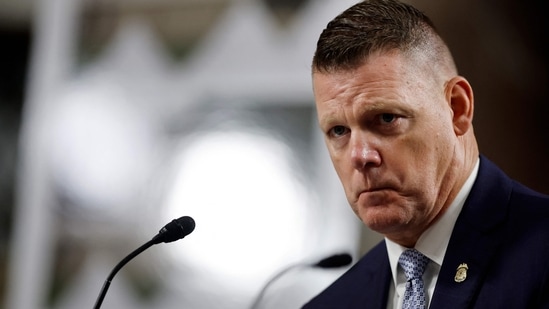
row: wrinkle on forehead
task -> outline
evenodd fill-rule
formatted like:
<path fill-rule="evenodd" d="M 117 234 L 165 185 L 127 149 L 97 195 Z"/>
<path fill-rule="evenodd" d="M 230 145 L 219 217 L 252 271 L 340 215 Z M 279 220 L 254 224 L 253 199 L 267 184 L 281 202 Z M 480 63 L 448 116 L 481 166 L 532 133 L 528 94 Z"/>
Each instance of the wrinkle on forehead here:
<path fill-rule="evenodd" d="M 330 74 L 317 72 L 314 76 L 316 106 L 325 109 L 339 109 L 344 106 L 356 105 L 364 111 L 381 111 L 388 107 L 409 110 L 404 105 L 413 103 L 420 104 L 425 102 L 411 102 L 407 94 L 419 91 L 428 91 L 429 87 L 415 70 L 410 70 L 403 57 L 399 54 L 384 54 L 369 59 L 359 68 L 349 71 L 344 71 Z"/>

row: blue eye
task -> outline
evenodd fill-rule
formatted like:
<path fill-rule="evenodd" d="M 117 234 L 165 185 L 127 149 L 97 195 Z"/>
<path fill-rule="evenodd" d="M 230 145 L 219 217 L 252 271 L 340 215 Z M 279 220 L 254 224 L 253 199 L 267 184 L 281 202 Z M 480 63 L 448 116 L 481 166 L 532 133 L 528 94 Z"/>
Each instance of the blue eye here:
<path fill-rule="evenodd" d="M 381 121 L 385 123 L 389 123 L 393 122 L 396 118 L 396 116 L 395 114 L 385 113 L 383 114 L 381 114 L 380 117 Z"/>
<path fill-rule="evenodd" d="M 343 126 L 336 126 L 331 129 L 331 133 L 335 136 L 339 136 L 343 135 L 347 132 L 347 128 L 346 128 Z"/>

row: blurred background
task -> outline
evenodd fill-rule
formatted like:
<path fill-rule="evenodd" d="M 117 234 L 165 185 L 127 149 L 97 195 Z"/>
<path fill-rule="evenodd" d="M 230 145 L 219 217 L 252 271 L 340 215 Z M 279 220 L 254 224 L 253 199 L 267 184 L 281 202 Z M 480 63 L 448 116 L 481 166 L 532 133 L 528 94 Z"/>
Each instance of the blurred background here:
<path fill-rule="evenodd" d="M 309 70 L 316 39 L 328 21 L 355 1 L 323 0 L 0 0 L 0 306 L 7 309 L 68 308 L 92 307 L 106 277 L 117 262 L 156 234 L 171 219 L 186 215 L 196 219 L 196 231 L 179 242 L 155 246 L 131 261 L 115 278 L 105 300 L 103 308 L 249 308 L 255 301 L 259 308 L 298 308 L 347 269 L 313 267 L 317 260 L 346 251 L 356 259 L 381 238 L 362 226 L 348 207 L 317 130 Z M 540 192 L 549 193 L 549 150 L 548 33 L 547 10 L 541 1 L 486 0 L 442 1 L 409 0 L 430 15 L 454 53 L 461 74 L 467 77 L 475 89 L 475 128 L 482 152 L 513 177 Z M 282 273 L 271 285 L 268 279 Z"/>

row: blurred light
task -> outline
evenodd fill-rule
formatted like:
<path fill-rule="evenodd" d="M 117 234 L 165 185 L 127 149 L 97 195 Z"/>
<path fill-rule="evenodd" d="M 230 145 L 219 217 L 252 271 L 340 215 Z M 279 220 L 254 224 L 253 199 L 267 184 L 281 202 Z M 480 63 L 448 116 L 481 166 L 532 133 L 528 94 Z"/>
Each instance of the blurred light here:
<path fill-rule="evenodd" d="M 112 219 L 127 213 L 129 209 L 135 209 L 135 204 L 150 167 L 155 147 L 150 120 L 144 115 L 143 111 L 132 104 L 132 98 L 125 94 L 123 90 L 116 87 L 109 87 L 101 84 L 77 85 L 64 96 L 54 112 L 50 158 L 54 180 L 58 189 L 67 198 L 73 202 L 73 206 L 89 215 L 98 215 Z"/>
<path fill-rule="evenodd" d="M 256 285 L 281 265 L 290 263 L 303 254 L 306 231 L 306 220 L 305 216 L 308 199 L 307 192 L 297 180 L 290 166 L 292 152 L 286 144 L 271 137 L 250 132 L 224 131 L 206 133 L 195 137 L 182 154 L 174 187 L 169 200 L 166 219 L 187 215 L 196 219 L 196 229 L 185 241 L 185 245 L 177 247 L 174 258 L 190 267 L 214 274 L 217 279 L 228 278 L 239 278 L 239 284 L 245 284 L 247 278 L 250 284 Z"/>

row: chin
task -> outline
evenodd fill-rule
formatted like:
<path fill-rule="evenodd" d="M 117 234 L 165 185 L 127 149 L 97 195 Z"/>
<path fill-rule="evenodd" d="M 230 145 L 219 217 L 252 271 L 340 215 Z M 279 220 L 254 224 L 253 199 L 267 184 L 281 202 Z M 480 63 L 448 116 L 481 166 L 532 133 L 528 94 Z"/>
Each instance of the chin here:
<path fill-rule="evenodd" d="M 403 209 L 395 209 L 395 207 L 385 206 L 377 206 L 366 209 L 361 209 L 359 216 L 361 220 L 368 228 L 381 234 L 390 234 L 403 228 L 407 226 L 410 220 L 402 210 Z"/>

